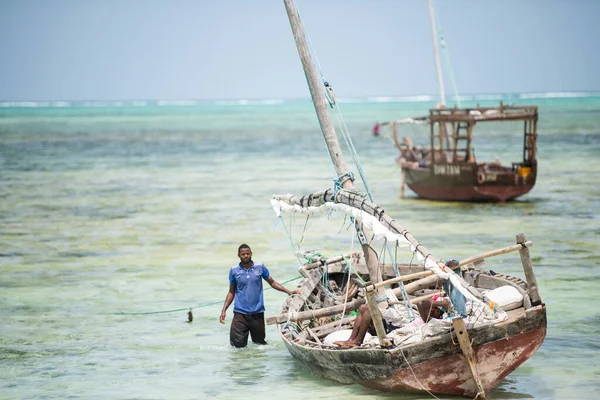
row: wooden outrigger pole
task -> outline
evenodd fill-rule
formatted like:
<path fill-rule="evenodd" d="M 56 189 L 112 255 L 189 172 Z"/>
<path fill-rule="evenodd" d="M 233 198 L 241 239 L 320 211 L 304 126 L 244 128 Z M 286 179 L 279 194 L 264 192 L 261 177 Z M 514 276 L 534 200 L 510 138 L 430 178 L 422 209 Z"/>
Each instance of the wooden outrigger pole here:
<path fill-rule="evenodd" d="M 312 57 L 307 44 L 305 31 L 299 16 L 298 10 L 292 0 L 284 0 L 285 5 L 293 34 L 309 88 L 319 123 L 338 179 L 342 180 L 342 189 L 355 189 L 353 182 L 349 177 L 349 171 L 342 154 L 338 139 L 330 116 L 327 109 L 327 105 L 322 85 L 314 65 Z M 382 276 L 378 266 L 377 254 L 369 245 L 368 241 L 369 233 L 364 231 L 358 234 L 372 284 L 382 281 Z M 381 344 L 383 344 L 382 338 L 385 334 L 380 314 L 374 303 L 370 302 L 369 307 Z M 372 297 L 382 298 L 384 292 L 383 288 L 378 288 Z"/>

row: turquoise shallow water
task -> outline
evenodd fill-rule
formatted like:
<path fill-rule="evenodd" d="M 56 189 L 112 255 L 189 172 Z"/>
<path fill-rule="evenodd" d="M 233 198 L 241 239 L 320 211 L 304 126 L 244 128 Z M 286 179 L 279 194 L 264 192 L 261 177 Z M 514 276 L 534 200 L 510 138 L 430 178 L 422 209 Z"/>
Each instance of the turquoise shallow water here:
<path fill-rule="evenodd" d="M 68 107 L 0 108 L 0 398 L 120 398 L 186 399 L 223 398 L 431 398 L 423 395 L 393 395 L 371 391 L 356 385 L 344 386 L 312 376 L 295 363 L 271 326 L 267 331 L 268 346 L 234 350 L 228 345 L 228 325 L 218 324 L 218 315 L 228 287 L 227 274 L 241 242 L 250 243 L 256 258 L 265 262 L 280 283 L 299 275 L 289 239 L 270 208 L 269 199 L 275 193 L 305 194 L 331 186 L 333 176 L 311 103 L 302 101 L 257 104 L 127 105 L 72 105 Z M 600 185 L 600 97 L 576 98 L 504 99 L 505 103 L 539 104 L 539 180 L 532 192 L 515 202 L 504 204 L 439 203 L 416 199 L 410 190 L 406 199 L 399 200 L 399 170 L 393 160 L 397 154 L 387 131 L 379 139 L 371 136 L 373 122 L 424 114 L 432 102 L 356 102 L 340 104 L 376 201 L 441 259 L 459 258 L 512 244 L 520 231 L 534 242 L 532 254 L 542 297 L 548 306 L 548 335 L 539 352 L 499 385 L 489 398 L 592 399 L 600 388 L 600 314 L 598 310 L 600 275 Z M 474 150 L 480 159 L 498 157 L 505 162 L 518 160 L 521 136 L 502 126 L 490 124 L 487 130 L 479 126 Z M 340 229 L 342 223 L 313 220 L 304 240 L 306 248 L 317 248 L 327 255 L 349 250 L 352 241 Z M 491 269 L 523 276 L 517 254 L 488 261 Z M 285 295 L 268 289 L 265 295 L 268 316 L 276 314 Z M 116 314 L 164 311 L 194 307 L 194 322 L 188 325 L 186 311 L 136 315 Z M 421 127 L 403 127 L 416 140 L 426 135 Z M 293 223 L 292 238 L 298 240 L 304 220 Z M 486 105 L 497 100 L 472 100 Z"/>

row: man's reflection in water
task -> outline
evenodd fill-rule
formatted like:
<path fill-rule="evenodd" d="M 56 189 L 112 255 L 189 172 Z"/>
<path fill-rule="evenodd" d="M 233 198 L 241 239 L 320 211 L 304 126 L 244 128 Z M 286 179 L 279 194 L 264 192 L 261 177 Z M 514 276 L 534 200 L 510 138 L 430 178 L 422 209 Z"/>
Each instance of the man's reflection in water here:
<path fill-rule="evenodd" d="M 268 357 L 263 346 L 261 349 L 258 345 L 252 344 L 245 348 L 235 349 L 232 348 L 229 353 L 229 362 L 225 365 L 224 370 L 235 383 L 242 385 L 251 385 L 260 384 L 267 372 Z"/>

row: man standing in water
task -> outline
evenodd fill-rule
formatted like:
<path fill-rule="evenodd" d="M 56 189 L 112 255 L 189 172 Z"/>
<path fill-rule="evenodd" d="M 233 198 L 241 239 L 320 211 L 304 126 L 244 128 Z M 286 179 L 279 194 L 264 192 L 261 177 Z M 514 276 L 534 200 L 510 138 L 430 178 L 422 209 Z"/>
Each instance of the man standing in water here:
<path fill-rule="evenodd" d="M 373 135 L 375 136 L 379 136 L 380 130 L 380 125 L 378 121 L 377 121 L 373 128 Z"/>
<path fill-rule="evenodd" d="M 219 320 L 224 325 L 226 316 L 226 310 L 235 298 L 234 315 L 230 330 L 230 344 L 235 347 L 246 347 L 249 333 L 253 342 L 259 344 L 265 344 L 265 330 L 263 290 L 262 279 L 264 279 L 276 290 L 287 293 L 288 295 L 297 294 L 297 290 L 291 291 L 282 286 L 272 278 L 269 271 L 263 263 L 253 263 L 251 248 L 246 244 L 241 244 L 238 249 L 239 264 L 231 268 L 229 274 L 230 285 Z"/>

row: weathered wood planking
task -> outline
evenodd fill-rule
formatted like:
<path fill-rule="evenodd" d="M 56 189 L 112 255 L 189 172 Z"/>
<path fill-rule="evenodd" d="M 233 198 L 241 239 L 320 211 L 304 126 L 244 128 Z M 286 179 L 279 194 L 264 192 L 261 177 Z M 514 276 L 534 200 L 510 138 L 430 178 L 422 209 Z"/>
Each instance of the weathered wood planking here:
<path fill-rule="evenodd" d="M 315 270 L 306 271 L 306 276 L 303 281 L 299 286 L 300 294 L 292 297 L 288 304 L 288 312 L 291 313 L 298 312 L 312 293 L 316 287 L 320 282 L 322 274 L 321 269 L 313 269 Z M 269 324 L 269 319 L 267 319 L 267 323 Z"/>

